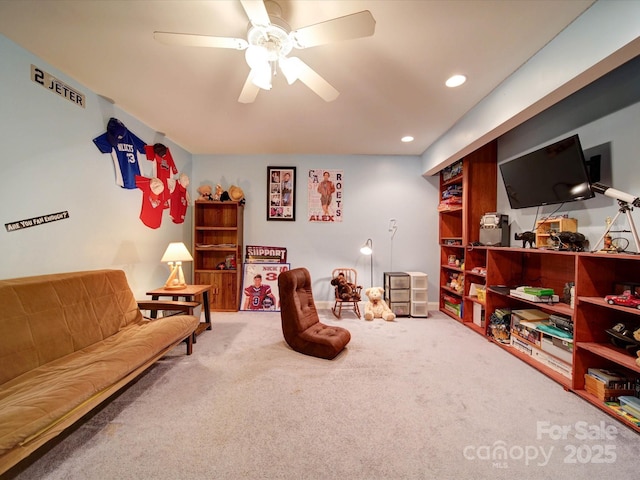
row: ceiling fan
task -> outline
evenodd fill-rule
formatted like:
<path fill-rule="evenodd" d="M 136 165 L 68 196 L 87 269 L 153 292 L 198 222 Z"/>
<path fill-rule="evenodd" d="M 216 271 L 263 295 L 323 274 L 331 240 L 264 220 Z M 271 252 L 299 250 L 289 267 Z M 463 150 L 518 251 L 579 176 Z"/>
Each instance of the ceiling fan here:
<path fill-rule="evenodd" d="M 272 0 L 239 0 L 250 21 L 246 39 L 171 32 L 154 31 L 154 39 L 167 45 L 192 46 L 245 50 L 245 58 L 250 70 L 238 100 L 241 104 L 254 102 L 260 89 L 270 90 L 272 86 L 272 79 L 279 68 L 290 85 L 298 79 L 327 102 L 334 100 L 340 93 L 315 71 L 298 58 L 288 56 L 292 49 L 303 49 L 342 40 L 364 37 L 373 35 L 375 28 L 375 21 L 371 13 L 367 10 L 311 25 L 292 31 L 288 24 L 282 19 L 280 6 Z"/>

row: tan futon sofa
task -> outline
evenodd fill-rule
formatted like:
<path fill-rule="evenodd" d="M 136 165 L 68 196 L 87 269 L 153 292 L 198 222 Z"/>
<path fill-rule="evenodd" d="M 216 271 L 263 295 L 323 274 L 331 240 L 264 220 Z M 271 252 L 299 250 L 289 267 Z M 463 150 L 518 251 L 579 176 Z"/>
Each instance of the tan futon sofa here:
<path fill-rule="evenodd" d="M 154 320 L 144 319 L 122 270 L 99 270 L 0 280 L 0 475 L 68 427 L 129 382 L 182 341 L 187 341 L 187 353 L 191 351 L 192 340 L 199 321 L 197 317 L 183 313 Z M 171 309 L 168 302 L 156 302 L 161 310 Z M 178 310 L 192 312 L 191 307 L 182 305 Z M 151 302 L 145 302 L 143 309 L 148 309 Z"/>

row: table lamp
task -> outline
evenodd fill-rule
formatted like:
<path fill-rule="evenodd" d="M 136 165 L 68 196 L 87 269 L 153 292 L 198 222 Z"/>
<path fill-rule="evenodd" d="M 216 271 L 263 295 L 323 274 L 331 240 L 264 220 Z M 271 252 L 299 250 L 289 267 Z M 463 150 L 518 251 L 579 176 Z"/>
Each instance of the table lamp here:
<path fill-rule="evenodd" d="M 193 261 L 192 257 L 185 245 L 181 242 L 171 242 L 168 246 L 160 262 L 167 262 L 171 270 L 171 272 L 164 286 L 165 289 L 184 289 L 186 285 L 182 268 L 182 262 L 187 261 Z"/>

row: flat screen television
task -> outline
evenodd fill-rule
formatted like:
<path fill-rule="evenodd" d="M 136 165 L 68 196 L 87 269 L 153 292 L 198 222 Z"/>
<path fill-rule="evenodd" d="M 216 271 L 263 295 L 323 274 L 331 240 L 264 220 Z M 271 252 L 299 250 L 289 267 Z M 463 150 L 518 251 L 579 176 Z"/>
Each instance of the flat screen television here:
<path fill-rule="evenodd" d="M 579 137 L 577 134 L 510 161 L 500 164 L 500 169 L 511 208 L 517 209 L 583 200 L 594 197 Z"/>

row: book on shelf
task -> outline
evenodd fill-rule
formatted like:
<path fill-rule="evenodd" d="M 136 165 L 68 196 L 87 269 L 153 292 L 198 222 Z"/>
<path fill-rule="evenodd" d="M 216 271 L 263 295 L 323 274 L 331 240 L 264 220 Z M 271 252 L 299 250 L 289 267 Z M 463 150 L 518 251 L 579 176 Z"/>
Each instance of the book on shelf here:
<path fill-rule="evenodd" d="M 209 244 L 203 243 L 198 243 L 197 242 L 196 247 L 201 248 L 235 248 L 237 244 L 231 243 Z"/>
<path fill-rule="evenodd" d="M 616 389 L 620 389 L 633 388 L 635 381 L 622 373 L 612 370 L 601 368 L 588 368 L 587 373 L 588 374 L 604 383 L 607 388 Z"/>
<path fill-rule="evenodd" d="M 619 396 L 618 400 L 622 409 L 631 415 L 640 418 L 640 398 L 633 396 L 629 395 Z"/>
<path fill-rule="evenodd" d="M 622 409 L 621 405 L 617 402 L 605 402 L 605 404 L 608 408 L 612 410 L 618 415 L 622 417 L 627 421 L 637 426 L 640 426 L 640 418 L 637 417 L 629 413 Z"/>

